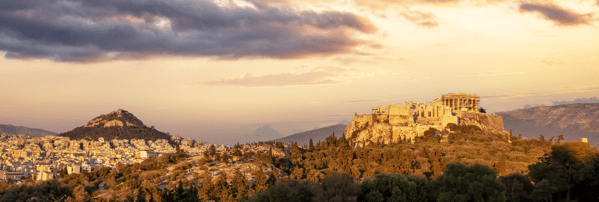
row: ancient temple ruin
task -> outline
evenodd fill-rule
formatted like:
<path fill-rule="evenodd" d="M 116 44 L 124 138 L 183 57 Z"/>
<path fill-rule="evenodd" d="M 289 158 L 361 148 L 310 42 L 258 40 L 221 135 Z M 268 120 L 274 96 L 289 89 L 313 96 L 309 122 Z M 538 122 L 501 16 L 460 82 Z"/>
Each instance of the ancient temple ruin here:
<path fill-rule="evenodd" d="M 478 110 L 479 97 L 477 95 L 473 95 L 464 93 L 452 93 L 448 94 L 442 95 L 442 97 L 434 100 L 429 103 L 432 105 L 439 105 L 451 107 L 453 111 L 462 111 L 477 112 Z"/>
<path fill-rule="evenodd" d="M 479 104 L 479 97 L 476 95 L 461 93 L 445 94 L 429 103 L 430 104 L 410 101 L 402 105 L 393 104 L 386 106 L 382 106 L 372 107 L 370 114 L 359 115 L 355 113 L 354 118 L 346 128 L 345 135 L 349 140 L 363 142 L 367 140 L 389 142 L 396 142 L 403 139 L 413 140 L 414 137 L 422 136 L 425 131 L 431 128 L 435 128 L 439 131 L 445 131 L 448 124 L 456 124 L 475 125 L 484 130 L 489 130 L 503 132 L 503 122 L 502 117 L 497 115 L 480 113 L 478 110 Z"/>
<path fill-rule="evenodd" d="M 449 93 L 442 96 L 432 101 L 428 104 L 409 101 L 404 105 L 394 105 L 371 107 L 371 115 L 373 115 L 373 122 L 376 120 L 384 119 L 388 120 L 389 124 L 396 125 L 422 124 L 425 125 L 440 125 L 445 126 L 450 123 L 458 124 L 459 120 L 459 114 L 462 112 L 478 112 L 479 97 L 476 95 L 461 93 Z"/>

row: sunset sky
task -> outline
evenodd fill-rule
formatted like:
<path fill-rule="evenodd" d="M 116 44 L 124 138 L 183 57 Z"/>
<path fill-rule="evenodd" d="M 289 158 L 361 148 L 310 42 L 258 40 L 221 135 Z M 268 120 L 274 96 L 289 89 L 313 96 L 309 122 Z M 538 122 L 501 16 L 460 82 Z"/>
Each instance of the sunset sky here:
<path fill-rule="evenodd" d="M 232 143 L 243 139 L 245 134 L 267 125 L 278 131 L 282 136 L 351 120 L 354 113 L 369 113 L 372 106 L 404 103 L 408 101 L 428 102 L 447 93 L 459 92 L 475 94 L 481 96 L 481 105 L 490 113 L 521 108 L 526 104 L 535 105 L 599 96 L 599 0 L 546 1 L 476 0 L 339 0 L 249 0 L 245 1 L 165 0 L 2 0 L 0 6 L 0 123 L 39 128 L 61 133 L 83 125 L 94 117 L 122 108 L 134 114 L 147 125 L 172 134 L 218 143 Z"/>

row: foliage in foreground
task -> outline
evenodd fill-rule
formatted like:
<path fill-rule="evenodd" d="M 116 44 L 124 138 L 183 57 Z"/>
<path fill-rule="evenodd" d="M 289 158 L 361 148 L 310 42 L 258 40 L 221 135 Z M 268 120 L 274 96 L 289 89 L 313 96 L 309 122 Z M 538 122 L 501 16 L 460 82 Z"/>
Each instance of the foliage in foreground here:
<path fill-rule="evenodd" d="M 26 181 L 20 186 L 6 182 L 0 183 L 0 201 L 93 201 L 132 201 L 342 201 L 565 201 L 569 200 L 592 201 L 599 197 L 599 160 L 596 149 L 583 142 L 560 142 L 560 136 L 554 144 L 553 138 L 546 139 L 542 136 L 537 140 L 528 140 L 512 136 L 509 142 L 497 134 L 487 134 L 476 127 L 452 125 L 448 142 L 440 142 L 434 131 L 428 131 L 413 144 L 402 142 L 386 144 L 372 142 L 366 146 L 354 148 L 351 141 L 331 135 L 326 141 L 302 148 L 295 144 L 290 147 L 290 155 L 283 158 L 272 155 L 272 150 L 284 147 L 279 143 L 257 143 L 272 148 L 266 153 L 242 152 L 237 144 L 231 151 L 217 153 L 213 147 L 199 161 L 192 161 L 181 151 L 146 160 L 138 164 L 118 165 L 116 169 L 104 168 L 96 172 L 67 175 L 62 173 L 59 179 L 45 182 Z M 237 171 L 232 177 L 223 175 L 212 181 L 208 176 L 189 173 L 191 168 L 207 170 L 206 164 L 215 161 L 227 164 L 232 157 L 256 160 L 261 169 L 251 171 L 255 181 L 251 184 Z M 104 191 L 98 191 L 98 185 L 102 180 L 106 182 Z M 267 175 L 261 170 L 269 167 L 272 174 Z M 289 175 L 285 178 L 280 178 L 280 171 Z M 173 168 L 167 172 L 164 167 Z"/>
<path fill-rule="evenodd" d="M 447 166 L 447 170 L 435 180 L 430 181 L 421 176 L 413 175 L 407 176 L 400 174 L 387 174 L 379 173 L 375 175 L 373 179 L 367 179 L 360 183 L 354 183 L 354 178 L 347 174 L 334 174 L 325 176 L 322 183 L 315 183 L 307 180 L 299 181 L 293 179 L 270 187 L 264 192 L 258 194 L 249 200 L 253 202 L 263 202 L 286 201 L 292 202 L 309 201 L 317 202 L 332 201 L 358 201 L 381 202 L 391 201 L 395 202 L 454 201 L 493 201 L 502 202 L 506 201 L 504 185 L 496 177 L 496 172 L 491 168 L 478 164 L 467 166 L 460 163 L 452 163 Z"/>

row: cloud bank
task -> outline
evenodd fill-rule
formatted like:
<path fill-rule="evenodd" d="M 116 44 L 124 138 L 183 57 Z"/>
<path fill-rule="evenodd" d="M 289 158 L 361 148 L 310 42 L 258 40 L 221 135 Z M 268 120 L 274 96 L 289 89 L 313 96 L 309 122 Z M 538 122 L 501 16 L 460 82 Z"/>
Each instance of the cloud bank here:
<path fill-rule="evenodd" d="M 436 17 L 433 13 L 414 10 L 409 10 L 409 9 L 401 13 L 402 16 L 408 20 L 418 25 L 423 27 L 427 27 L 431 28 L 432 27 L 436 27 L 440 24 L 436 21 Z"/>
<path fill-rule="evenodd" d="M 545 19 L 552 21 L 559 26 L 575 26 L 583 24 L 589 24 L 592 20 L 592 14 L 581 14 L 569 9 L 561 7 L 557 5 L 551 4 L 527 3 L 522 3 L 519 8 L 520 12 L 537 12 L 543 15 Z"/>
<path fill-rule="evenodd" d="M 311 85 L 318 84 L 332 84 L 343 83 L 346 78 L 351 77 L 350 69 L 338 67 L 317 67 L 301 73 L 284 73 L 278 74 L 258 75 L 254 73 L 249 73 L 231 78 L 224 79 L 216 81 L 201 82 L 200 84 L 214 86 L 223 86 L 227 85 L 236 86 L 254 87 L 275 86 Z"/>
<path fill-rule="evenodd" d="M 145 1 L 97 0 L 28 0 L 26 1 L 0 1 L 0 50 L 7 52 L 5 57 L 18 59 L 39 58 L 68 62 L 95 62 L 125 59 L 140 59 L 165 56 L 233 58 L 276 58 L 281 59 L 300 58 L 314 55 L 325 56 L 347 52 L 364 42 L 356 38 L 356 33 L 369 34 L 376 32 L 377 28 L 367 19 L 352 13 L 332 11 L 317 12 L 311 11 L 299 11 L 284 7 L 271 5 L 263 1 L 256 0 L 245 2 L 245 5 L 230 4 L 219 4 L 206 0 L 167 0 Z"/>

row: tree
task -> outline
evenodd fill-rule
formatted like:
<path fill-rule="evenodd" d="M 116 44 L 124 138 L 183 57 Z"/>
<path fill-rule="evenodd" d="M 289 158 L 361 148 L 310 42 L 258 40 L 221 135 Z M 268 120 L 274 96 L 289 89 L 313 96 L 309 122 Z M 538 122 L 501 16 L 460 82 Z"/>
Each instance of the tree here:
<path fill-rule="evenodd" d="M 314 144 L 312 138 L 310 138 L 309 145 L 309 150 L 314 150 L 315 148 L 314 149 Z"/>
<path fill-rule="evenodd" d="M 231 181 L 232 186 L 231 187 L 231 191 L 232 191 L 236 201 L 241 201 L 241 199 L 248 197 L 248 192 L 247 187 L 248 189 L 248 183 L 245 177 L 241 173 L 239 170 L 235 170 L 234 176 L 232 180 Z"/>
<path fill-rule="evenodd" d="M 214 144 L 210 144 L 212 145 L 210 146 L 208 152 L 209 150 L 209 155 L 213 157 L 214 157 L 214 156 L 216 153 L 216 148 Z"/>
<path fill-rule="evenodd" d="M 557 143 L 551 146 L 551 153 L 541 158 L 541 162 L 533 164 L 529 166 L 531 180 L 535 183 L 535 189 L 532 194 L 532 199 L 545 200 L 544 194 L 549 194 L 553 196 L 550 198 L 558 198 L 558 200 L 564 200 L 568 201 L 579 196 L 572 197 L 573 189 L 580 180 L 578 172 L 580 170 L 586 173 L 585 165 L 597 156 L 597 149 L 592 147 L 587 143 L 579 142 L 566 142 L 564 143 Z"/>
<path fill-rule="evenodd" d="M 343 202 L 356 201 L 360 190 L 358 185 L 354 183 L 354 179 L 347 174 L 333 173 L 324 177 L 322 184 L 320 184 L 307 180 L 300 181 L 292 179 L 284 181 L 279 184 L 270 186 L 266 191 L 254 195 L 250 200 L 254 202 L 265 202 L 276 201 L 293 202 L 316 201 L 334 201 Z"/>
<path fill-rule="evenodd" d="M 499 175 L 503 175 L 507 174 L 509 166 L 508 158 L 506 154 L 504 153 L 503 152 L 500 158 L 496 164 L 495 163 L 495 168 Z"/>
<path fill-rule="evenodd" d="M 268 189 L 263 192 L 255 194 L 250 199 L 251 202 L 271 202 L 275 201 L 292 202 L 317 201 L 321 200 L 315 200 L 317 196 L 324 197 L 322 188 L 319 184 L 309 181 L 301 181 L 290 179 L 279 184 L 268 187 Z"/>
<path fill-rule="evenodd" d="M 65 177 L 68 175 L 67 168 L 65 167 L 63 167 L 60 172 L 60 178 L 64 178 Z"/>
<path fill-rule="evenodd" d="M 255 169 L 252 174 L 253 174 L 255 181 L 253 184 L 253 187 L 254 193 L 258 193 L 263 191 L 267 189 L 268 187 L 268 177 L 263 173 L 262 169 L 258 168 L 259 169 Z"/>
<path fill-rule="evenodd" d="M 181 153 L 182 152 L 180 148 L 180 146 L 181 145 L 177 144 L 175 149 L 176 153 Z"/>
<path fill-rule="evenodd" d="M 221 157 L 221 161 L 226 164 L 228 163 L 228 162 L 232 157 L 227 154 L 228 153 L 223 153 L 223 155 Z"/>
<path fill-rule="evenodd" d="M 231 194 L 231 191 L 230 187 L 227 182 L 226 174 L 225 173 L 221 173 L 221 175 L 217 177 L 217 179 L 214 185 L 215 198 L 220 199 L 217 201 L 224 201 L 228 199 Z"/>
<path fill-rule="evenodd" d="M 203 201 L 215 200 L 214 194 L 213 189 L 214 191 L 214 184 L 209 180 L 203 182 L 199 191 L 198 192 L 198 198 Z"/>
<path fill-rule="evenodd" d="M 428 195 L 430 188 L 428 180 L 420 176 L 413 175 L 407 176 L 399 174 L 387 174 L 379 173 L 374 176 L 374 180 L 366 179 L 361 183 L 361 191 L 357 201 L 395 201 L 399 202 L 406 201 L 404 202 L 417 201 L 429 201 Z"/>
<path fill-rule="evenodd" d="M 270 148 L 268 152 L 268 156 L 266 157 L 268 157 L 268 161 L 270 161 L 267 163 L 271 163 L 272 161 L 273 155 L 272 148 Z"/>
<path fill-rule="evenodd" d="M 303 152 L 301 148 L 296 144 L 298 143 L 293 143 L 292 146 L 291 145 L 289 152 L 290 150 L 290 156 L 287 158 L 292 159 L 301 158 L 301 156 Z"/>
<path fill-rule="evenodd" d="M 217 161 L 221 159 L 221 154 L 220 153 L 216 153 L 214 156 L 215 160 Z"/>
<path fill-rule="evenodd" d="M 91 197 L 87 191 L 86 192 L 85 187 L 84 185 L 80 185 L 76 187 L 75 188 L 73 191 L 73 196 L 74 196 L 76 201 L 80 201 L 82 202 L 87 201 L 91 201 Z"/>
<path fill-rule="evenodd" d="M 595 157 L 594 159 L 580 166 L 576 174 L 575 179 L 576 183 L 576 187 L 573 192 L 578 196 L 578 201 L 591 201 L 599 198 L 599 175 L 596 174 L 599 173 L 599 157 Z"/>
<path fill-rule="evenodd" d="M 572 189 L 574 186 L 574 177 L 576 174 L 579 167 L 584 163 L 588 162 L 596 156 L 597 152 L 594 148 L 590 147 L 589 143 L 579 142 L 567 142 L 553 145 L 551 155 L 551 166 L 555 167 L 561 175 L 562 181 L 566 182 L 562 184 L 565 185 L 566 196 L 565 200 L 570 201 Z"/>
<path fill-rule="evenodd" d="M 342 173 L 332 173 L 325 176 L 321 184 L 323 192 L 322 197 L 319 197 L 321 201 L 356 201 L 357 198 L 360 191 L 360 186 L 354 182 L 354 178 L 348 174 Z"/>
<path fill-rule="evenodd" d="M 481 107 L 477 110 L 481 113 L 486 113 L 486 110 L 482 107 Z"/>
<path fill-rule="evenodd" d="M 242 152 L 240 151 L 240 147 L 238 147 L 237 144 L 234 148 L 234 150 L 232 154 L 234 156 L 240 157 L 242 156 Z"/>
<path fill-rule="evenodd" d="M 559 190 L 554 186 L 547 180 L 542 180 L 534 185 L 534 188 L 532 193 L 531 194 L 531 198 L 535 201 L 552 201 L 553 197 L 553 193 L 557 192 Z"/>
<path fill-rule="evenodd" d="M 559 135 L 557 140 L 556 143 L 557 144 L 561 143 L 561 140 L 565 140 L 564 139 L 563 135 L 564 136 L 562 133 L 561 135 Z"/>
<path fill-rule="evenodd" d="M 438 191 L 435 194 L 438 202 L 455 201 L 496 201 L 501 202 L 506 201 L 505 193 L 505 188 L 497 177 L 496 171 L 486 166 L 478 164 L 467 166 L 460 163 L 451 163 L 447 165 L 444 173 L 431 182 L 433 189 Z"/>
<path fill-rule="evenodd" d="M 527 177 L 518 173 L 514 173 L 509 175 L 500 177 L 501 183 L 505 186 L 506 190 L 505 194 L 507 199 L 511 202 L 522 202 L 531 200 L 531 194 L 534 189 L 534 187 L 530 181 Z"/>

